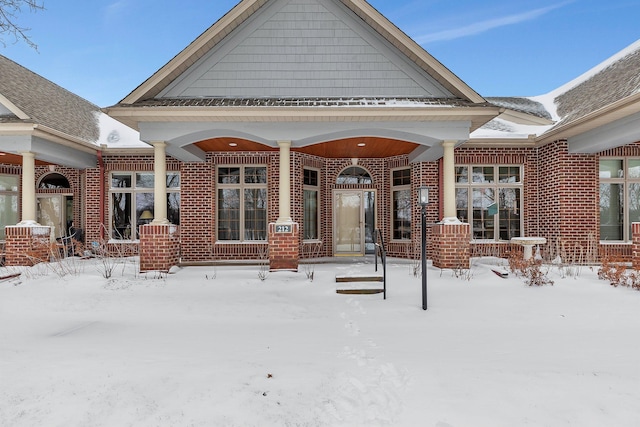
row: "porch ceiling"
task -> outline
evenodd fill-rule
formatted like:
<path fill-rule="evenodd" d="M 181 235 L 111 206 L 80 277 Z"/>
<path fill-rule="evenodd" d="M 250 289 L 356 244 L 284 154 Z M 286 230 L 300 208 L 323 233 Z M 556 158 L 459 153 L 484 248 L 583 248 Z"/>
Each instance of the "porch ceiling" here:
<path fill-rule="evenodd" d="M 4 164 L 15 165 L 22 165 L 22 156 L 15 154 L 0 152 L 0 163 Z M 47 162 L 46 162 L 35 159 L 35 164 L 39 166 L 52 164 Z"/>
<path fill-rule="evenodd" d="M 328 158 L 378 158 L 389 157 L 411 153 L 419 144 L 387 138 L 371 137 L 357 137 L 325 142 L 303 147 L 292 147 L 292 151 Z M 225 151 L 229 152 L 244 151 L 277 151 L 278 149 L 267 145 L 239 138 L 216 138 L 194 143 L 198 148 L 206 152 Z"/>

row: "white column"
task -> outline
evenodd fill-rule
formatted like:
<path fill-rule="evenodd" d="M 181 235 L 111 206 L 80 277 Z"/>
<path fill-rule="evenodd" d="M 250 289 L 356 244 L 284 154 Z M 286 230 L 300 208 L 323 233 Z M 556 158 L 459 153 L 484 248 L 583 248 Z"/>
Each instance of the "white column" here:
<path fill-rule="evenodd" d="M 18 225 L 28 225 L 37 224 L 36 217 L 36 205 L 35 182 L 35 154 L 31 152 L 21 152 L 22 160 L 22 210 L 21 214 L 22 220 Z"/>
<path fill-rule="evenodd" d="M 290 153 L 291 141 L 277 141 L 280 148 L 279 167 L 279 216 L 276 223 L 287 223 L 292 221 L 290 207 L 291 203 L 290 194 L 291 183 L 290 180 Z"/>
<path fill-rule="evenodd" d="M 168 224 L 167 213 L 166 168 L 166 142 L 153 142 L 154 150 L 154 218 L 151 224 Z"/>
<path fill-rule="evenodd" d="M 442 143 L 444 149 L 443 162 L 443 200 L 444 216 L 442 222 L 445 223 L 460 222 L 457 218 L 456 211 L 455 186 L 455 156 L 454 151 L 457 141 L 448 140 Z"/>

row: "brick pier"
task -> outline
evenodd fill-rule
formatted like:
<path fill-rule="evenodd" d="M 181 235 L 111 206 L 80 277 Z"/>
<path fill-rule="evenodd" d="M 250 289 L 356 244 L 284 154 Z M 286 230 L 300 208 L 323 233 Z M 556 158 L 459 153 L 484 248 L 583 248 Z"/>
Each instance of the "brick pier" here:
<path fill-rule="evenodd" d="M 299 253 L 299 227 L 298 223 L 292 222 L 287 224 L 269 223 L 269 255 L 270 271 L 286 270 L 293 271 L 298 271 Z M 285 226 L 289 226 L 288 230 Z"/>
<path fill-rule="evenodd" d="M 179 235 L 177 226 L 172 224 L 160 225 L 151 224 L 147 225 L 141 225 L 139 229 L 140 239 L 139 253 L 140 253 L 140 272 L 153 271 L 157 271 L 168 272 L 172 266 L 178 265 L 179 261 L 180 243 Z"/>

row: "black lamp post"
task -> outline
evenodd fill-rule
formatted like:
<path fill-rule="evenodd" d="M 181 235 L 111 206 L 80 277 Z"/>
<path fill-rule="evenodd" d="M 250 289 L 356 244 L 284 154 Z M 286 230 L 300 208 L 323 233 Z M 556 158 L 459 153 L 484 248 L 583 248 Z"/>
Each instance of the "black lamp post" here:
<path fill-rule="evenodd" d="M 428 203 L 429 189 L 426 187 L 419 187 L 418 192 L 418 202 L 421 207 L 421 226 L 422 230 L 421 241 L 422 281 L 422 306 L 423 310 L 427 310 L 427 270 L 426 247 L 426 207 Z"/>

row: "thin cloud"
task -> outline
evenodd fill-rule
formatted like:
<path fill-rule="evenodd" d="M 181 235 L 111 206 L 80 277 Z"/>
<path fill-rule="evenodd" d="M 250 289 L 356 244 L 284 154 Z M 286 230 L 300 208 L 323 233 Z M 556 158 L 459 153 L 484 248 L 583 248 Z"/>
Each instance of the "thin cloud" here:
<path fill-rule="evenodd" d="M 465 37 L 478 34 L 497 28 L 537 19 L 537 18 L 563 6 L 571 2 L 565 2 L 558 4 L 521 13 L 492 19 L 475 23 L 464 27 L 441 31 L 416 37 L 415 39 L 419 44 L 423 44 L 436 41 L 449 40 Z"/>
<path fill-rule="evenodd" d="M 104 14 L 103 18 L 107 24 L 112 22 L 119 20 L 126 11 L 129 5 L 127 0 L 118 0 L 106 6 L 104 10 Z"/>

